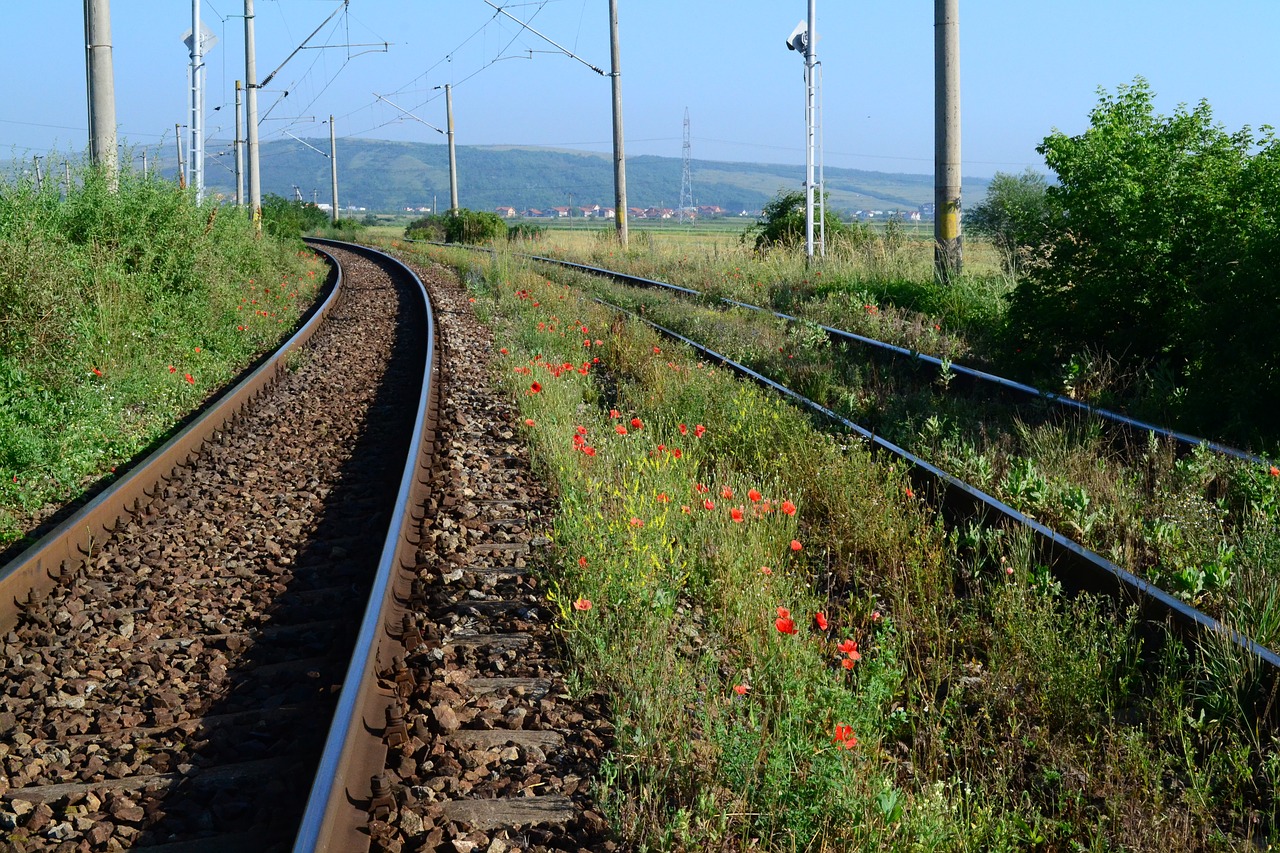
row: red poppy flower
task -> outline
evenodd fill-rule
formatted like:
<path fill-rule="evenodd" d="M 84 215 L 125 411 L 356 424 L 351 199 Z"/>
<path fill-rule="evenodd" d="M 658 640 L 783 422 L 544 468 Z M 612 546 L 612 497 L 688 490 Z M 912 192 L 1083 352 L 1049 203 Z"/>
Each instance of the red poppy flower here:
<path fill-rule="evenodd" d="M 879 611 L 872 611 L 871 618 L 873 622 L 878 621 L 882 618 Z"/>
<path fill-rule="evenodd" d="M 734 523 L 741 523 L 743 520 L 743 511 L 739 508 L 733 508 L 730 513 L 731 519 Z"/>
<path fill-rule="evenodd" d="M 530 393 L 538 393 L 543 389 L 539 382 L 535 381 L 530 385 Z"/>
<path fill-rule="evenodd" d="M 669 496 L 665 493 L 659 493 L 656 498 L 660 503 L 666 503 L 670 500 Z"/>
<path fill-rule="evenodd" d="M 744 695 L 749 692 L 750 688 L 747 684 L 738 684 L 733 687 L 733 691 L 740 696 Z"/>
<path fill-rule="evenodd" d="M 525 424 L 527 427 L 531 427 L 535 426 L 535 420 L 530 418 L 525 419 Z"/>
<path fill-rule="evenodd" d="M 845 658 L 841 661 L 842 667 L 848 670 L 852 670 L 855 665 L 855 661 L 850 658 Z"/>
<path fill-rule="evenodd" d="M 819 611 L 814 614 L 814 621 L 819 630 L 826 631 L 828 628 L 828 621 L 824 613 Z"/>
<path fill-rule="evenodd" d="M 1272 466 L 1270 468 L 1270 475 L 1273 477 L 1280 477 L 1280 467 Z"/>
<path fill-rule="evenodd" d="M 851 639 L 847 638 L 840 643 L 837 647 L 840 652 L 846 654 L 857 652 L 857 643 Z"/>
<path fill-rule="evenodd" d="M 797 633 L 797 630 L 793 620 L 788 617 L 778 617 L 775 621 L 775 627 L 780 633 L 793 635 Z"/>
<path fill-rule="evenodd" d="M 588 566 L 588 562 L 587 557 L 583 556 L 579 558 L 578 563 L 582 568 L 586 568 Z"/>
<path fill-rule="evenodd" d="M 679 431 L 683 435 L 687 435 L 688 431 L 687 425 L 681 422 L 678 426 Z"/>
<path fill-rule="evenodd" d="M 652 350 L 654 354 L 660 354 L 661 352 L 660 348 L 656 346 L 652 346 Z"/>
<path fill-rule="evenodd" d="M 624 436 L 628 434 L 626 427 L 618 423 L 615 427 L 616 433 Z"/>
<path fill-rule="evenodd" d="M 638 430 L 643 428 L 643 423 L 639 417 L 633 417 L 630 422 L 632 427 Z"/>
<path fill-rule="evenodd" d="M 773 571 L 769 566 L 762 566 L 760 570 L 761 574 L 768 576 L 772 575 Z"/>
<path fill-rule="evenodd" d="M 176 372 L 176 367 L 172 365 L 168 365 L 168 370 L 171 374 Z"/>
<path fill-rule="evenodd" d="M 906 497 L 910 498 L 914 498 L 914 493 L 912 489 L 908 486 L 904 488 L 904 493 Z"/>
<path fill-rule="evenodd" d="M 715 506 L 714 502 L 709 498 L 704 500 L 703 505 L 706 510 L 714 510 Z"/>
<path fill-rule="evenodd" d="M 194 385 L 195 381 L 193 377 L 190 373 L 186 373 L 184 376 L 185 381 L 189 383 Z"/>
<path fill-rule="evenodd" d="M 93 373 L 98 376 L 102 376 L 103 375 L 102 371 L 98 368 L 93 366 L 92 371 Z"/>
<path fill-rule="evenodd" d="M 508 354 L 508 349 L 505 347 L 501 347 L 503 348 L 500 348 L 499 352 L 504 355 Z"/>
<path fill-rule="evenodd" d="M 588 433 L 586 427 L 582 425 L 579 425 L 575 428 L 578 435 L 584 436 Z"/>
<path fill-rule="evenodd" d="M 701 438 L 707 429 L 701 424 L 695 425 L 695 437 Z"/>
<path fill-rule="evenodd" d="M 644 523 L 640 518 L 636 517 L 632 517 L 629 522 L 630 526 L 635 527 L 643 527 Z"/>
<path fill-rule="evenodd" d="M 781 505 L 780 509 L 784 514 L 793 515 L 796 513 L 796 506 L 789 500 L 785 500 Z"/>
<path fill-rule="evenodd" d="M 589 456 L 594 457 L 596 454 L 596 448 L 589 446 L 583 447 L 583 453 Z"/>
<path fill-rule="evenodd" d="M 683 514 L 691 514 L 692 511 L 689 505 L 682 505 L 681 510 Z"/>
<path fill-rule="evenodd" d="M 615 409 L 611 409 L 609 413 L 610 418 L 616 419 L 622 417 L 619 411 Z"/>
<path fill-rule="evenodd" d="M 753 503 L 758 502 L 762 499 L 762 494 L 753 488 L 749 490 L 748 495 L 749 498 Z"/>
<path fill-rule="evenodd" d="M 709 491 L 709 489 L 705 484 L 698 483 L 694 485 L 694 491 L 698 493 L 705 493 Z"/>
<path fill-rule="evenodd" d="M 732 489 L 726 486 L 722 488 L 721 493 L 721 497 L 724 499 L 730 499 L 733 497 L 733 493 Z"/>
<path fill-rule="evenodd" d="M 798 540 L 793 539 L 790 544 L 791 551 L 798 551 L 802 550 L 803 546 Z"/>
<path fill-rule="evenodd" d="M 579 611 L 589 611 L 593 606 L 591 601 L 581 597 L 574 602 L 573 607 Z"/>
<path fill-rule="evenodd" d="M 682 453 L 681 449 L 677 448 L 673 448 L 671 451 L 672 456 L 677 459 L 682 458 Z"/>
<path fill-rule="evenodd" d="M 837 724 L 835 728 L 835 733 L 832 739 L 833 743 L 841 744 L 846 749 L 852 749 L 857 745 L 858 741 L 851 727 L 847 725 Z"/>
<path fill-rule="evenodd" d="M 779 618 L 790 618 L 790 612 L 788 608 L 782 606 L 776 607 L 776 612 Z"/>

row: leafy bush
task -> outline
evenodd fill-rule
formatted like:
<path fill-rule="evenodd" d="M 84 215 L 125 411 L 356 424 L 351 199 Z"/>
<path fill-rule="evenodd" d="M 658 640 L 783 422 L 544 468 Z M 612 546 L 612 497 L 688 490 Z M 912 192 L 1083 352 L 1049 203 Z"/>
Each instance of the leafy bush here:
<path fill-rule="evenodd" d="M 491 212 L 457 209 L 446 216 L 446 242 L 470 244 L 489 243 L 506 235 L 507 227 L 502 218 Z"/>
<path fill-rule="evenodd" d="M 973 234 L 990 238 L 1000 254 L 1001 263 L 1006 272 L 1016 273 L 1044 242 L 1051 214 L 1047 194 L 1048 182 L 1045 176 L 1029 168 L 1020 175 L 997 172 L 988 187 L 986 198 L 964 214 L 964 227 Z"/>
<path fill-rule="evenodd" d="M 494 213 L 464 209 L 457 209 L 442 215 L 433 215 L 415 220 L 405 229 L 406 238 L 450 243 L 475 244 L 490 243 L 506 235 L 507 229 L 505 221 Z"/>
<path fill-rule="evenodd" d="M 775 198 L 763 207 L 761 219 L 746 229 L 741 238 L 744 243 L 753 239 L 756 251 L 761 252 L 774 248 L 795 249 L 805 244 L 806 234 L 806 194 L 802 191 L 780 191 Z M 866 236 L 866 228 L 858 223 L 852 225 L 842 222 L 837 214 L 827 205 L 826 210 L 825 232 L 828 246 L 847 241 L 857 242 Z M 815 239 L 817 239 L 819 227 L 815 213 Z"/>
<path fill-rule="evenodd" d="M 262 220 L 264 228 L 271 236 L 284 238 L 299 237 L 303 234 L 325 227 L 330 221 L 330 215 L 322 210 L 314 204 L 293 200 L 289 200 L 277 195 L 269 194 L 263 197 L 262 206 Z"/>
<path fill-rule="evenodd" d="M 409 223 L 404 232 L 407 239 L 414 239 L 432 242 L 444 242 L 446 234 L 446 224 L 444 216 L 434 214 L 429 216 L 418 218 Z"/>
<path fill-rule="evenodd" d="M 546 227 L 530 223 L 520 222 L 508 227 L 506 236 L 509 241 L 523 240 L 535 242 L 539 242 L 543 240 L 546 234 Z"/>
<path fill-rule="evenodd" d="M 1246 436 L 1273 419 L 1280 392 L 1280 339 L 1272 327 L 1280 308 L 1280 289 L 1273 279 L 1280 255 L 1280 146 L 1269 128 L 1256 135 L 1247 127 L 1232 134 L 1213 122 L 1209 105 L 1179 106 L 1171 117 L 1156 115 L 1150 86 L 1140 78 L 1111 94 L 1103 93 L 1086 132 L 1074 137 L 1055 131 L 1038 148 L 1059 180 L 1044 191 L 1049 209 L 1045 261 L 1028 265 L 1011 298 L 1009 324 L 1014 346 L 1043 365 L 1054 365 L 1075 352 L 1093 348 L 1170 371 L 1185 386 L 1180 393 L 1188 426 L 1234 437 Z"/>

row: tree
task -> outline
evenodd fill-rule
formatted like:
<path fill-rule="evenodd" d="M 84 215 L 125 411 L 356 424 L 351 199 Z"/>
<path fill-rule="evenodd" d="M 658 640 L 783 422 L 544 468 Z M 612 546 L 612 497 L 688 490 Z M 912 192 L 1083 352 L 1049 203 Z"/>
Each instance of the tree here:
<path fill-rule="evenodd" d="M 1017 273 L 1046 240 L 1052 215 L 1047 191 L 1049 186 L 1046 176 L 1029 168 L 1019 175 L 997 172 L 988 187 L 985 200 L 964 213 L 964 226 L 971 234 L 989 237 L 1000 253 L 1002 264 L 1007 272 Z"/>
<path fill-rule="evenodd" d="M 1086 131 L 1078 136 L 1051 133 L 1038 148 L 1058 180 L 1044 192 L 1052 214 L 1046 221 L 1046 263 L 1029 266 L 1011 296 L 1009 323 L 1017 347 L 1047 363 L 1092 347 L 1129 360 L 1163 366 L 1180 380 L 1201 424 L 1218 431 L 1230 431 L 1271 413 L 1280 394 L 1280 338 L 1269 327 L 1280 314 L 1280 284 L 1274 277 L 1280 208 L 1280 146 L 1269 127 L 1256 136 L 1248 127 L 1232 134 L 1213 122 L 1210 105 L 1179 106 L 1170 117 L 1155 114 L 1149 84 L 1141 78 L 1111 94 L 1102 91 Z"/>

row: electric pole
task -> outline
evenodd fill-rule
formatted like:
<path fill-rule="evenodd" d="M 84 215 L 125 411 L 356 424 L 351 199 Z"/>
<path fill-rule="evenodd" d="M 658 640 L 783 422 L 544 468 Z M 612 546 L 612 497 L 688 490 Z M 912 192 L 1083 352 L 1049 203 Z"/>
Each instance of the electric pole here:
<path fill-rule="evenodd" d="M 261 210 L 261 192 L 259 158 L 256 62 L 256 53 L 254 29 L 254 0 L 244 0 L 245 50 L 246 73 L 245 77 L 246 95 L 246 119 L 248 167 L 248 184 L 250 216 L 255 225 L 260 226 Z"/>
<path fill-rule="evenodd" d="M 235 80 L 235 138 L 233 143 L 234 157 L 236 206 L 241 208 L 244 204 L 244 153 L 242 112 L 243 108 L 242 97 L 243 88 L 242 81 Z"/>
<path fill-rule="evenodd" d="M 682 175 L 678 217 L 678 221 L 684 223 L 687 209 L 693 205 L 691 167 L 691 146 L 690 117 L 688 107 L 686 107 L 684 113 L 682 143 Z"/>
<path fill-rule="evenodd" d="M 175 124 L 175 142 L 177 158 L 177 168 L 178 184 L 180 189 L 185 189 L 187 185 L 184 168 L 182 143 L 181 124 Z"/>
<path fill-rule="evenodd" d="M 952 277 L 961 273 L 963 264 L 962 239 L 960 228 L 961 200 L 961 149 L 958 0 L 935 0 L 935 279 L 941 283 L 949 283 Z"/>
<path fill-rule="evenodd" d="M 615 188 L 615 218 L 618 240 L 623 249 L 628 247 L 628 226 L 622 104 L 621 89 L 620 52 L 618 29 L 618 0 L 609 0 L 611 56 L 614 178 Z"/>
<path fill-rule="evenodd" d="M 34 157 L 35 177 L 35 183 L 37 195 L 42 191 L 43 180 L 39 155 Z"/>
<path fill-rule="evenodd" d="M 332 113 L 329 117 L 330 133 L 330 150 L 332 195 L 332 222 L 336 226 L 339 218 L 338 197 L 338 172 L 336 156 L 336 136 L 334 126 L 334 118 Z"/>
<path fill-rule="evenodd" d="M 814 199 L 815 101 L 816 23 L 816 0 L 808 0 L 807 38 L 805 48 L 806 116 L 806 258 L 808 263 L 812 263 L 814 252 L 814 218 L 813 213 Z"/>
<path fill-rule="evenodd" d="M 455 143 L 454 136 L 454 122 L 451 91 L 451 84 L 445 84 L 447 116 L 447 132 L 449 163 L 451 212 L 457 211 L 459 206 Z"/>
<path fill-rule="evenodd" d="M 109 187 L 113 192 L 118 186 L 118 155 L 117 150 L 112 45 L 110 23 L 109 0 L 86 0 L 84 2 L 90 155 L 92 163 L 105 171 Z"/>
<path fill-rule="evenodd" d="M 197 205 L 203 201 L 204 180 L 203 171 L 203 87 L 202 83 L 203 51 L 200 17 L 200 8 L 202 0 L 192 0 L 192 26 L 190 38 L 191 114 L 190 172 Z"/>

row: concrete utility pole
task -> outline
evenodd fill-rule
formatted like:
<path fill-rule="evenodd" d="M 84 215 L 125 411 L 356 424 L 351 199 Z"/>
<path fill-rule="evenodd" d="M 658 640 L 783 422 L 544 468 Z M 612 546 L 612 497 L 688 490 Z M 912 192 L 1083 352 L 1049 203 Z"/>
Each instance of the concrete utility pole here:
<path fill-rule="evenodd" d="M 250 217 L 255 224 L 260 226 L 262 200 L 259 161 L 256 55 L 254 28 L 254 0 L 244 0 L 246 113 L 248 185 Z"/>
<path fill-rule="evenodd" d="M 445 84 L 447 119 L 447 132 L 449 163 L 451 211 L 459 210 L 455 141 L 454 136 L 454 122 L 451 91 L 451 84 Z"/>
<path fill-rule="evenodd" d="M 110 26 L 109 0 L 84 0 L 89 136 L 91 162 L 105 171 L 109 186 L 113 192 L 118 187 L 118 162 L 111 31 Z"/>
<path fill-rule="evenodd" d="M 959 0 L 935 0 L 935 279 L 944 284 L 963 271 L 962 237 L 960 227 L 961 203 L 961 136 L 959 60 Z"/>
<path fill-rule="evenodd" d="M 241 80 L 235 80 L 235 127 L 233 147 L 234 153 L 235 185 L 235 202 L 237 207 L 242 207 L 244 203 L 244 163 L 243 124 L 242 115 L 243 105 L 242 101 L 243 85 Z"/>
<path fill-rule="evenodd" d="M 175 124 L 175 142 L 177 158 L 177 170 L 179 189 L 185 189 L 187 185 L 184 168 L 182 142 L 181 128 L 181 124 Z"/>
<path fill-rule="evenodd" d="M 338 194 L 338 172 L 336 156 L 336 136 L 334 126 L 334 118 L 332 113 L 329 117 L 330 133 L 330 150 L 332 195 L 332 222 L 336 225 L 339 219 Z"/>
<path fill-rule="evenodd" d="M 613 148 L 615 195 L 615 218 L 618 240 L 624 250 L 628 245 L 628 222 L 621 86 L 620 49 L 618 31 L 618 21 L 617 0 L 609 0 L 611 51 L 612 102 L 613 124 Z"/>

